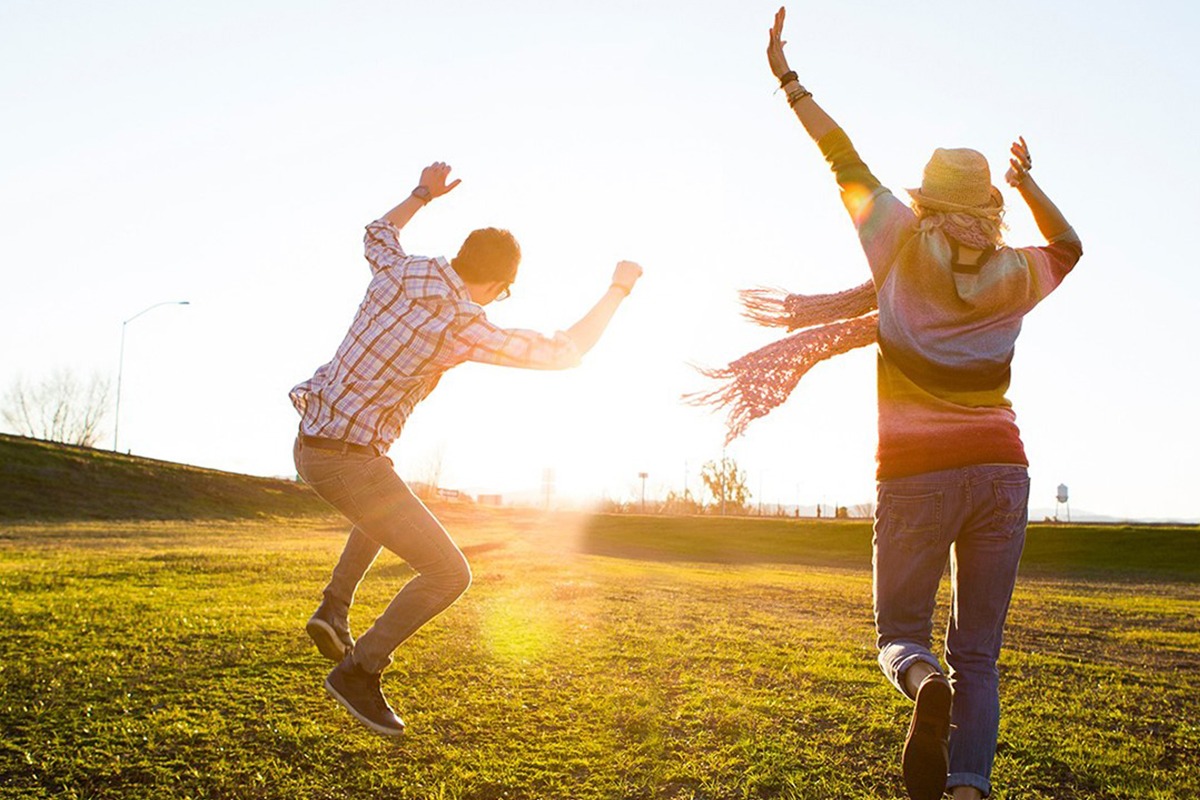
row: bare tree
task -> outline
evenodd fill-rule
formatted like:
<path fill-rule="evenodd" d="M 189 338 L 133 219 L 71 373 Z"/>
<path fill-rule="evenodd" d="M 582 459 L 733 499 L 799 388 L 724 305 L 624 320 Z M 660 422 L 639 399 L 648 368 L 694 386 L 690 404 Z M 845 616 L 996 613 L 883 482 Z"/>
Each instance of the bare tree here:
<path fill-rule="evenodd" d="M 19 377 L 5 393 L 0 411 L 3 418 L 17 433 L 36 438 L 76 445 L 94 446 L 101 436 L 103 423 L 109 412 L 109 381 L 95 372 L 86 383 L 68 369 L 59 369 L 36 384 Z"/>
<path fill-rule="evenodd" d="M 680 515 L 697 514 L 703 512 L 703 505 L 692 494 L 689 489 L 685 489 L 681 494 L 673 490 L 668 492 L 660 510 L 664 513 L 670 515 Z"/>
<path fill-rule="evenodd" d="M 714 499 L 717 510 L 722 514 L 728 511 L 742 512 L 751 495 L 746 482 L 746 474 L 744 470 L 740 470 L 734 460 L 723 456 L 719 461 L 709 461 L 704 464 L 701 471 L 701 479 Z"/>
<path fill-rule="evenodd" d="M 416 495 L 424 500 L 436 499 L 440 487 L 445 457 L 445 443 L 439 443 L 436 448 L 427 455 L 414 470 L 415 474 L 413 480 L 409 481 L 410 486 Z"/>
<path fill-rule="evenodd" d="M 875 509 L 874 503 L 859 503 L 849 507 L 849 516 L 852 518 L 873 518 Z"/>

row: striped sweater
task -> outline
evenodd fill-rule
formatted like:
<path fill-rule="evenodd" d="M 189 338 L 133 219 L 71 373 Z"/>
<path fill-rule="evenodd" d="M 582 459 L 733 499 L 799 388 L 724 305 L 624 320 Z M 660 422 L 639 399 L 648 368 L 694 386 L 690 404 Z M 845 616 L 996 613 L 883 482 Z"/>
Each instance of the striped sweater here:
<path fill-rule="evenodd" d="M 914 212 L 879 183 L 859 157 L 846 134 L 838 128 L 817 142 L 836 176 L 844 202 L 853 219 L 873 276 L 879 305 L 877 478 L 881 480 L 979 464 L 1028 464 L 1012 407 L 1006 396 L 1010 378 L 1009 367 L 1024 315 L 1054 290 L 1082 256 L 1082 244 L 1071 229 L 1044 247 L 997 248 L 977 270 L 955 267 L 952 242 L 939 230 L 920 232 Z"/>

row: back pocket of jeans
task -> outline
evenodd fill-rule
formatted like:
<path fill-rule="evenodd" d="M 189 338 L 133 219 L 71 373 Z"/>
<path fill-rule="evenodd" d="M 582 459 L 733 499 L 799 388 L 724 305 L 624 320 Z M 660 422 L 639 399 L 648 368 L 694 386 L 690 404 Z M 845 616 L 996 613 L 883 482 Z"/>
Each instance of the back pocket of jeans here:
<path fill-rule="evenodd" d="M 923 494 L 907 494 L 885 493 L 881 499 L 881 510 L 880 519 L 883 525 L 882 535 L 906 549 L 914 550 L 934 544 L 940 539 L 942 523 L 943 492 L 937 491 Z"/>
<path fill-rule="evenodd" d="M 1030 481 L 1027 475 L 998 478 L 993 481 L 994 503 L 993 522 L 996 532 L 1004 537 L 1009 538 L 1024 527 L 1027 521 Z"/>

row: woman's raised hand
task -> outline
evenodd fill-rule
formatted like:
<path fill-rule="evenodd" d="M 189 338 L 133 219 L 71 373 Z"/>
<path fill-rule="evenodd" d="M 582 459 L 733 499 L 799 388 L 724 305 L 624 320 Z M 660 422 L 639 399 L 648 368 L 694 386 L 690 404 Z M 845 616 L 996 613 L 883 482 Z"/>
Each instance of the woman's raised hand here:
<path fill-rule="evenodd" d="M 771 69 L 776 78 L 780 78 L 790 70 L 783 48 L 787 44 L 782 39 L 783 26 L 786 12 L 785 7 L 780 7 L 775 16 L 773 25 L 769 33 L 769 42 L 767 50 L 768 61 Z"/>
<path fill-rule="evenodd" d="M 1011 154 L 1010 161 L 1010 166 L 1005 175 L 1006 182 L 1013 187 L 1017 187 L 1027 178 L 1032 166 L 1032 161 L 1028 147 L 1022 136 L 1019 140 L 1013 143 L 1010 149 Z"/>

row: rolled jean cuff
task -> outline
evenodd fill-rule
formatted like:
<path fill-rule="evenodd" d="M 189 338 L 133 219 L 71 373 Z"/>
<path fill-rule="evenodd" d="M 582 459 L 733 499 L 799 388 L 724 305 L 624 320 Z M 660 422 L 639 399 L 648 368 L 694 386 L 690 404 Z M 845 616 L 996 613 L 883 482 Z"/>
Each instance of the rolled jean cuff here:
<path fill-rule="evenodd" d="M 361 649 L 356 641 L 355 648 L 351 652 L 352 662 L 365 671 L 374 674 L 380 674 L 394 662 L 390 653 L 376 654 L 369 653 L 366 649 Z"/>
<path fill-rule="evenodd" d="M 917 662 L 922 661 L 932 666 L 940 674 L 944 672 L 937 658 L 927 649 L 915 643 L 903 641 L 896 641 L 884 646 L 880 653 L 879 662 L 886 676 L 900 692 L 911 700 L 916 699 L 908 692 L 903 675 Z"/>
<path fill-rule="evenodd" d="M 958 773 L 950 773 L 947 779 L 946 787 L 946 791 L 949 792 L 955 787 L 963 786 L 975 788 L 981 792 L 985 798 L 989 797 L 991 793 L 991 785 L 989 780 L 975 773 L 960 772 Z"/>
<path fill-rule="evenodd" d="M 343 619 L 347 618 L 352 601 L 344 598 L 330 584 L 323 592 L 323 598 L 322 603 L 337 616 Z"/>
<path fill-rule="evenodd" d="M 935 656 L 925 653 L 914 653 L 905 657 L 898 663 L 895 681 L 896 686 L 911 700 L 916 700 L 913 696 L 909 694 L 906 681 L 904 677 L 909 668 L 919 661 L 930 664 L 938 674 L 942 674 L 942 667 Z"/>

